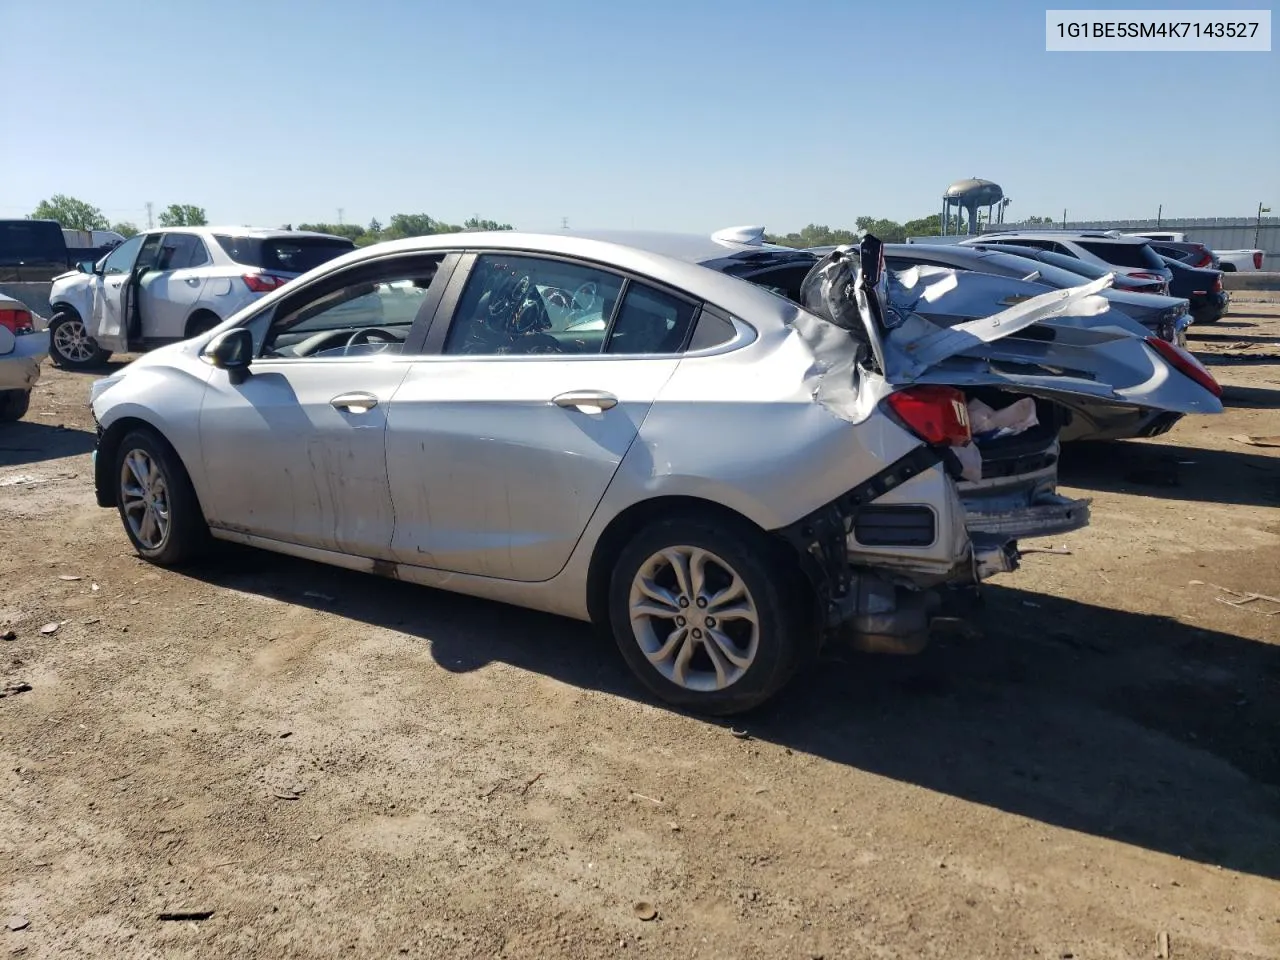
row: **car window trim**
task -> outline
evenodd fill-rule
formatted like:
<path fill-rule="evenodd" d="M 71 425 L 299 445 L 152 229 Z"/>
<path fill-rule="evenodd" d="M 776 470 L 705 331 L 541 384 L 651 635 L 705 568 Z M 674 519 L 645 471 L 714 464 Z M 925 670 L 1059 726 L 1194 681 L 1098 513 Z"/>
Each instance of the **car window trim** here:
<path fill-rule="evenodd" d="M 653 278 L 594 259 L 536 250 L 477 247 L 467 249 L 453 275 L 451 288 L 435 318 L 421 356 L 441 355 L 451 359 L 540 360 L 550 359 L 578 361 L 605 359 L 646 359 L 684 357 L 704 304 L 700 299 Z M 457 321 L 457 306 L 479 258 L 486 255 L 528 257 L 594 269 L 620 278 L 623 282 L 605 333 L 604 345 L 605 349 L 632 281 L 674 298 L 693 308 L 693 315 L 678 349 L 668 353 L 609 354 L 603 351 L 591 354 L 504 354 L 498 355 L 444 354 L 443 350 L 449 332 Z"/>

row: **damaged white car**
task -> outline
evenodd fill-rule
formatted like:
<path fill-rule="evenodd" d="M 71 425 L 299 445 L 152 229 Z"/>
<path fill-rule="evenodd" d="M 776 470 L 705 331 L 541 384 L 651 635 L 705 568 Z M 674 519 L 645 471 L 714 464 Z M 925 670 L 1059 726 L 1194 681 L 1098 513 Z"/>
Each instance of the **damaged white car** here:
<path fill-rule="evenodd" d="M 0 423 L 20 420 L 28 411 L 31 391 L 39 379 L 42 361 L 48 352 L 49 340 L 47 332 L 35 330 L 33 313 L 24 303 L 8 296 L 0 295 Z"/>
<path fill-rule="evenodd" d="M 749 271 L 760 246 L 724 237 L 502 233 L 424 237 L 373 246 L 323 265 L 199 337 L 151 353 L 93 387 L 92 408 L 100 427 L 94 481 L 100 506 L 116 508 L 139 555 L 162 565 L 194 560 L 213 537 L 594 622 L 611 633 L 639 680 L 666 701 L 707 713 L 735 713 L 769 699 L 830 637 L 845 634 L 874 649 L 919 649 L 939 587 L 970 584 L 1017 566 L 1017 538 L 1086 525 L 1089 505 L 1055 494 L 1056 410 L 1084 398 L 1188 412 L 1221 410 L 1217 399 L 1131 329 L 1069 325 L 1063 316 L 1101 310 L 1101 282 L 1023 302 L 996 316 L 947 328 L 886 307 L 882 260 L 863 242 L 864 268 L 840 252 L 814 267 L 797 294 L 812 310 L 729 273 Z M 385 297 L 389 320 L 372 327 L 346 304 Z M 971 412 L 987 431 L 975 444 Z"/>

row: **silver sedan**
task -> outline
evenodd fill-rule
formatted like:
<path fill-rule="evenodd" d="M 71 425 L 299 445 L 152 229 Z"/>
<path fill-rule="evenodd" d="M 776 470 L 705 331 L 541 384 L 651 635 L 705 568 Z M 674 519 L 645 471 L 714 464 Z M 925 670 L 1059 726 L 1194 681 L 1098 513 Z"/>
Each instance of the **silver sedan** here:
<path fill-rule="evenodd" d="M 1038 303 L 1021 303 L 993 334 L 976 323 L 940 331 L 922 319 L 890 331 L 876 312 L 822 318 L 765 278 L 754 283 L 729 266 L 790 257 L 751 235 L 612 238 L 504 233 L 422 237 L 365 248 L 306 273 L 199 337 L 152 352 L 93 387 L 92 405 L 101 433 L 95 456 L 98 503 L 118 510 L 136 551 L 159 565 L 196 560 L 211 537 L 595 622 L 611 632 L 628 664 L 650 691 L 675 704 L 709 713 L 737 712 L 767 700 L 835 633 L 845 632 L 878 649 L 915 648 L 927 631 L 932 589 L 1014 569 L 1017 537 L 1087 523 L 1086 505 L 1054 494 L 1053 458 L 1038 461 L 1022 491 L 1016 474 L 1000 473 L 1000 502 L 961 499 L 959 449 L 976 450 L 965 412 L 966 390 L 983 389 L 992 406 L 1060 394 L 1038 366 L 1023 391 L 1002 348 L 998 374 L 972 352 L 1036 321 Z M 1063 381 L 1062 399 L 1120 392 L 1135 404 L 1196 408 L 1186 391 L 1162 389 L 1164 362 L 1137 332 L 1101 335 L 1095 374 Z M 904 379 L 892 364 L 900 349 L 929 362 Z M 1068 327 L 1077 371 L 1087 351 L 1079 325 Z M 864 292 L 875 298 L 881 277 L 858 274 Z M 1044 448 L 1056 448 L 1056 425 L 1040 425 Z M 1050 314 L 1069 313 L 1055 290 Z M 1044 362 L 1044 338 L 1026 341 Z"/>

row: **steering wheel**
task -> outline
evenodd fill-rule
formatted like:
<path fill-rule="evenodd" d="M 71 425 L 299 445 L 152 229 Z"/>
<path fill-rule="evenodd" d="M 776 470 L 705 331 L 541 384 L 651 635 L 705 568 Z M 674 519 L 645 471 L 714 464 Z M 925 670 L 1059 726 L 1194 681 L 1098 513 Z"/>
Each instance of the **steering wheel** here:
<path fill-rule="evenodd" d="M 571 301 L 575 308 L 582 313 L 590 312 L 600 299 L 598 282 L 589 280 L 580 285 L 573 293 Z"/>
<path fill-rule="evenodd" d="M 386 345 L 403 342 L 392 333 L 381 328 L 371 327 L 358 330 L 349 337 L 345 344 L 344 353 L 356 346 L 373 342 L 374 338 Z"/>
<path fill-rule="evenodd" d="M 513 276 L 506 278 L 503 282 L 490 296 L 487 309 L 490 320 L 500 320 L 505 323 L 511 316 L 519 305 L 523 303 L 531 285 L 531 277 L 526 274 L 518 278 Z"/>

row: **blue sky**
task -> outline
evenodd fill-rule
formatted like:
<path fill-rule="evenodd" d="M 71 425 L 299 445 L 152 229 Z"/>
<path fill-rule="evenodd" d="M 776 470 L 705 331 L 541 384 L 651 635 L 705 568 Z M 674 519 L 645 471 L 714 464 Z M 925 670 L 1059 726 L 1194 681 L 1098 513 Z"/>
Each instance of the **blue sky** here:
<path fill-rule="evenodd" d="M 607 227 L 700 230 L 756 222 L 782 232 L 815 222 L 848 227 L 861 214 L 903 220 L 937 211 L 946 184 L 968 175 L 994 179 L 1014 201 L 1007 214 L 1083 218 L 1165 216 L 1249 215 L 1261 200 L 1280 211 L 1280 53 L 1054 54 L 1044 52 L 1045 6 L 1016 0 L 856 2 L 852 0 L 652 0 L 627 4 L 596 0 L 441 2 L 434 0 L 180 0 L 2 1 L 6 84 L 0 103 L 0 216 L 25 216 L 41 198 L 63 192 L 91 201 L 113 219 L 145 224 L 145 202 L 201 204 L 214 222 L 264 225 L 335 220 L 340 206 L 348 223 L 421 211 L 456 223 L 474 214 L 530 229 Z M 1162 2 L 1161 7 L 1261 7 L 1257 0 L 1222 4 Z"/>

